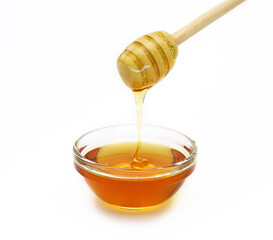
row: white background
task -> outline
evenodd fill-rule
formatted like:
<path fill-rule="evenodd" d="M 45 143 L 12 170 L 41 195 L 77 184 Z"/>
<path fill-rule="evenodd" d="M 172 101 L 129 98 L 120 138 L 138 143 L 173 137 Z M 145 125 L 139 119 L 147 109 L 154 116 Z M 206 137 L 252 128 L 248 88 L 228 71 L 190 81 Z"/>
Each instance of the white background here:
<path fill-rule="evenodd" d="M 176 0 L 100 1 L 80 0 L 76 1 L 60 0 L 0 0 L 0 149 L 0 239 L 16 239 L 231 239 L 273 239 L 273 173 L 272 153 L 273 117 L 273 83 L 272 63 L 273 59 L 272 10 L 272 1 L 247 1 L 181 45 L 175 67 L 164 80 L 148 92 L 144 108 L 144 123 L 168 127 L 185 133 L 196 141 L 199 149 L 197 168 L 171 202 L 166 207 L 154 212 L 133 214 L 121 212 L 114 212 L 102 206 L 73 167 L 72 146 L 77 137 L 90 130 L 107 125 L 136 122 L 136 111 L 132 94 L 119 77 L 115 64 L 118 56 L 128 44 L 146 33 L 162 30 L 172 33 L 221 1 L 217 0 Z"/>

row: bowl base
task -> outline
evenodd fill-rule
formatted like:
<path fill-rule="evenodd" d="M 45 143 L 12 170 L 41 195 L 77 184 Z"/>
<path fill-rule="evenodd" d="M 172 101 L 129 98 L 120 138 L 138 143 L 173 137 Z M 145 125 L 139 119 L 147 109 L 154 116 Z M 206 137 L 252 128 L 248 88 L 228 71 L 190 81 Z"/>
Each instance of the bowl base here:
<path fill-rule="evenodd" d="M 104 210 L 107 210 L 113 212 L 128 213 L 132 214 L 136 213 L 142 214 L 140 213 L 159 212 L 163 211 L 171 206 L 175 200 L 175 196 L 172 197 L 158 204 L 152 206 L 140 207 L 130 207 L 114 205 L 107 202 L 97 197 L 97 205 Z"/>

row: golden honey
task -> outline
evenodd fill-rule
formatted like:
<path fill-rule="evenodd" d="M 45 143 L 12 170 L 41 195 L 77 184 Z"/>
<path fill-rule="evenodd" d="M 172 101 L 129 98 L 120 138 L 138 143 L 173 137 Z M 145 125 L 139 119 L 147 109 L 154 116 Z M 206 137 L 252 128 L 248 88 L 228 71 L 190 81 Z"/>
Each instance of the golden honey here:
<path fill-rule="evenodd" d="M 178 171 L 172 171 L 167 167 L 181 163 L 186 160 L 186 156 L 179 151 L 163 145 L 151 143 L 142 142 L 141 152 L 139 153 L 139 157 L 147 159 L 148 163 L 146 166 L 140 169 L 135 169 L 131 164 L 136 147 L 136 143 L 133 142 L 120 143 L 107 145 L 97 148 L 91 150 L 81 149 L 81 154 L 92 163 L 97 164 L 98 169 L 102 169 L 103 172 L 93 170 L 87 166 L 82 167 L 81 165 L 75 164 L 77 171 L 84 177 L 86 182 L 96 195 L 107 203 L 125 208 L 143 208 L 157 205 L 169 199 L 180 187 L 186 178 L 193 172 L 195 165 L 193 161 L 185 162 L 184 170 Z M 187 152 L 189 149 L 185 149 Z"/>

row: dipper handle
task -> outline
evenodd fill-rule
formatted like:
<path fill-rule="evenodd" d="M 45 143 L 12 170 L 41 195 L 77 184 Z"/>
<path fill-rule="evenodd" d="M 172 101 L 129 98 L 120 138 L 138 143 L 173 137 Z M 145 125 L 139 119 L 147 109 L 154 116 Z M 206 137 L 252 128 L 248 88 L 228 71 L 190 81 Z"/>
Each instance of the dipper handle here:
<path fill-rule="evenodd" d="M 195 34 L 228 12 L 246 0 L 226 0 L 224 1 L 208 11 L 197 18 L 184 27 L 171 35 L 174 39 L 177 45 L 181 44 L 182 43 Z"/>

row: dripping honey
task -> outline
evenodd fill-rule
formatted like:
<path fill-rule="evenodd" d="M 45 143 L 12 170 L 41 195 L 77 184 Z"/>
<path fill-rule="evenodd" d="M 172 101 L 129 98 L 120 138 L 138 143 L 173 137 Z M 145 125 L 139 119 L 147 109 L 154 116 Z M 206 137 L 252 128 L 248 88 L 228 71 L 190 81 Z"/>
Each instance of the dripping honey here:
<path fill-rule="evenodd" d="M 139 172 L 131 166 L 132 157 L 136 148 L 136 143 L 127 143 L 113 144 L 90 150 L 81 149 L 81 153 L 89 160 L 97 164 L 107 167 L 107 174 L 103 175 L 90 171 L 86 168 L 84 169 L 75 164 L 75 166 L 79 173 L 84 176 L 87 183 L 97 196 L 104 200 L 107 203 L 128 208 L 143 208 L 160 204 L 171 197 L 180 187 L 183 183 L 185 178 L 189 176 L 194 169 L 194 165 L 177 174 L 169 175 L 162 174 L 162 177 L 158 172 L 158 168 L 169 166 L 182 161 L 186 159 L 185 155 L 178 151 L 167 146 L 150 143 L 142 142 L 141 151 L 138 156 L 147 160 L 148 164 Z M 141 171 L 148 170 L 148 176 L 146 172 L 143 178 Z M 119 173 L 118 169 L 125 170 Z M 125 171 L 128 175 L 124 175 Z"/>
<path fill-rule="evenodd" d="M 97 196 L 108 203 L 126 208 L 143 208 L 157 205 L 169 199 L 180 187 L 183 183 L 186 177 L 190 175 L 194 169 L 194 162 L 188 162 L 183 166 L 174 164 L 181 163 L 191 155 L 193 149 L 186 148 L 181 152 L 168 146 L 144 142 L 142 140 L 142 111 L 145 95 L 148 89 L 152 87 L 166 76 L 174 64 L 177 53 L 177 47 L 175 42 L 169 34 L 161 31 L 147 35 L 137 40 L 122 53 L 117 62 L 117 66 L 120 74 L 124 82 L 134 93 L 137 109 L 137 137 L 135 142 L 127 142 L 116 144 L 104 145 L 98 148 L 90 149 L 86 146 L 79 149 L 81 156 L 91 161 L 90 165 L 83 162 L 81 158 L 76 156 L 75 160 L 81 161 L 82 165 L 75 164 L 76 169 L 83 175 L 87 183 Z M 150 50 L 145 47 L 145 43 L 149 43 Z"/>
<path fill-rule="evenodd" d="M 146 167 L 149 163 L 147 159 L 140 157 L 140 154 L 142 146 L 141 132 L 142 122 L 142 117 L 143 105 L 146 93 L 148 89 L 145 89 L 141 91 L 133 91 L 135 99 L 137 110 L 137 145 L 136 150 L 133 156 L 133 160 L 131 162 L 131 166 L 135 168 L 142 168 Z"/>

